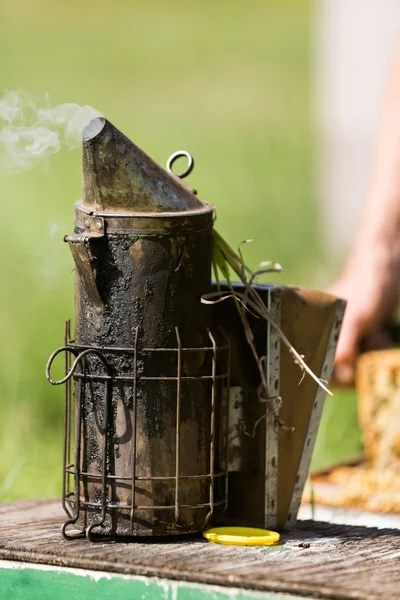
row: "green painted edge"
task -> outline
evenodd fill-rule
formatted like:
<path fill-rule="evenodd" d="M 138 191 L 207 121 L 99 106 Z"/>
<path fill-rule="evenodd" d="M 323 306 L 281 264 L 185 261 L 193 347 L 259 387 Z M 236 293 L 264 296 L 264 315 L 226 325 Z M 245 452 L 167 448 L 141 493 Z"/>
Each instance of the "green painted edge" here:
<path fill-rule="evenodd" d="M 91 597 L 100 600 L 197 600 L 208 598 L 215 600 L 224 600 L 228 598 L 232 600 L 293 600 L 300 597 L 280 593 L 251 591 L 246 589 L 227 587 L 154 578 L 149 578 L 137 576 L 122 576 L 100 572 L 75 569 L 60 569 L 53 567 L 15 562 L 15 566 L 9 561 L 6 568 L 0 564 L 0 600 L 74 600 L 86 600 Z"/>

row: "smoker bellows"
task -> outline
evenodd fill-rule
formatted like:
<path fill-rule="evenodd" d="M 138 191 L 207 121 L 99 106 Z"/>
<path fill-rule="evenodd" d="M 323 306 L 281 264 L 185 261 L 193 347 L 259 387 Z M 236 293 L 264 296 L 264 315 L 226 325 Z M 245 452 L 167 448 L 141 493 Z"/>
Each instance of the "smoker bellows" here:
<path fill-rule="evenodd" d="M 75 335 L 72 341 L 67 323 L 64 346 L 52 353 L 46 370 L 49 381 L 55 385 L 65 383 L 65 415 L 63 505 L 68 517 L 61 530 L 66 537 L 101 534 L 122 535 L 166 535 L 196 532 L 225 515 L 228 519 L 277 527 L 295 521 L 324 400 L 313 381 L 307 377 L 299 387 L 299 370 L 280 347 L 278 336 L 267 324 L 253 323 L 259 353 L 266 356 L 267 378 L 275 396 L 282 396 L 281 416 L 295 429 L 281 431 L 277 424 L 278 404 L 272 411 L 257 398 L 258 375 L 234 305 L 204 306 L 199 299 L 212 289 L 211 270 L 213 235 L 213 206 L 198 199 L 194 191 L 172 173 L 164 170 L 104 118 L 91 120 L 83 134 L 83 194 L 75 209 L 75 232 L 65 237 L 75 262 Z M 325 294 L 267 286 L 259 289 L 271 313 L 317 375 L 329 376 L 344 308 L 343 303 Z M 55 382 L 50 373 L 53 358 L 63 351 L 65 358 L 65 378 Z M 257 422 L 256 434 L 250 433 Z"/>

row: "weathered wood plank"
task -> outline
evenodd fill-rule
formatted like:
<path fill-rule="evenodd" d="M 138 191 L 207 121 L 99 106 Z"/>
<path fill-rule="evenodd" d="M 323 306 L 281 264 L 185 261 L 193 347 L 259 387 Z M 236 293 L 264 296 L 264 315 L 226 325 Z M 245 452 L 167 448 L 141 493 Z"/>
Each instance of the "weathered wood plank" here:
<path fill-rule="evenodd" d="M 399 598 L 400 580 L 400 531 L 335 525 L 313 522 L 300 522 L 297 531 L 282 536 L 282 544 L 275 547 L 234 547 L 214 545 L 197 538 L 162 541 L 158 543 L 140 541 L 136 543 L 105 541 L 90 543 L 86 540 L 66 541 L 59 535 L 63 515 L 58 501 L 28 501 L 11 504 L 0 505 L 0 560 L 14 560 L 140 576 L 159 577 L 176 580 L 295 594 L 320 598 L 374 600 Z"/>

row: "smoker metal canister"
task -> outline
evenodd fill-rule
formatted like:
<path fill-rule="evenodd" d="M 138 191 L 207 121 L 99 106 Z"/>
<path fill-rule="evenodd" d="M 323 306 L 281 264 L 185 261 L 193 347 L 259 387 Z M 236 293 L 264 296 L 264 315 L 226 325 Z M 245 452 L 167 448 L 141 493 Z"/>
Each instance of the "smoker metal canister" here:
<path fill-rule="evenodd" d="M 209 348 L 215 340 L 207 328 L 210 314 L 199 298 L 210 290 L 213 213 L 213 206 L 199 201 L 188 187 L 162 169 L 106 120 L 96 119 L 85 129 L 83 145 L 83 199 L 75 205 L 75 235 L 66 237 L 76 264 L 75 305 L 76 320 L 75 343 L 79 349 L 101 348 L 102 358 L 95 354 L 86 355 L 84 372 L 75 376 L 75 417 L 80 419 L 79 495 L 85 526 L 98 522 L 98 506 L 103 502 L 105 513 L 100 533 L 151 535 L 193 532 L 202 528 L 209 510 L 209 485 L 204 475 L 210 473 L 210 418 L 210 353 L 196 348 Z M 180 388 L 180 413 L 177 417 L 177 384 Z M 193 352 L 179 353 L 178 348 L 192 348 Z M 179 457 L 179 482 L 177 478 L 177 453 Z M 176 379 L 177 368 L 181 379 L 178 385 Z M 178 491 L 180 508 L 176 510 Z"/>

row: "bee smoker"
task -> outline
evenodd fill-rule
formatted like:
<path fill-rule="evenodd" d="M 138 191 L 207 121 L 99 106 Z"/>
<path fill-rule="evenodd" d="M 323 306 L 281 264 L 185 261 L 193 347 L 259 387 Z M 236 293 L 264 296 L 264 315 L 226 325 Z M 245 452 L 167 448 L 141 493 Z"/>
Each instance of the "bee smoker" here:
<path fill-rule="evenodd" d="M 233 301 L 204 306 L 200 298 L 213 289 L 210 276 L 213 238 L 213 206 L 203 201 L 173 173 L 165 171 L 104 118 L 91 120 L 83 135 L 83 197 L 75 206 L 75 232 L 65 237 L 75 262 L 75 336 L 72 340 L 67 322 L 64 346 L 52 353 L 45 372 L 52 385 L 65 384 L 65 421 L 63 487 L 63 506 L 68 516 L 61 530 L 67 539 L 77 535 L 152 536 L 197 532 L 223 517 L 225 522 L 281 529 L 296 525 L 297 515 L 324 406 L 325 392 L 318 382 L 329 381 L 345 307 L 342 300 L 315 290 L 260 284 L 254 285 L 271 318 L 267 321 L 248 315 L 256 361 L 238 309 Z M 53 359 L 62 352 L 65 357 L 65 376 L 56 382 L 50 374 Z M 302 373 L 284 339 L 292 344 L 315 375 L 316 380 Z M 268 397 L 260 396 L 260 364 L 264 370 Z M 246 290 L 243 282 L 233 287 L 244 298 Z M 232 285 L 217 286 L 232 296 Z"/>
<path fill-rule="evenodd" d="M 89 538 L 94 534 L 146 536 L 197 532 L 222 512 L 227 504 L 226 438 L 215 434 L 222 428 L 221 420 L 227 419 L 229 379 L 229 341 L 220 328 L 212 329 L 210 322 L 210 310 L 199 301 L 211 289 L 213 206 L 198 199 L 194 192 L 176 176 L 164 170 L 104 118 L 96 118 L 88 124 L 83 133 L 83 196 L 75 207 L 75 232 L 65 237 L 75 262 L 75 337 L 71 340 L 69 323 L 66 327 L 64 346 L 53 353 L 47 367 L 47 377 L 52 384 L 65 383 L 65 417 L 63 505 L 68 517 L 62 528 L 65 537 L 85 534 Z M 58 381 L 52 380 L 50 371 L 53 360 L 60 352 L 65 354 L 65 377 Z"/>

